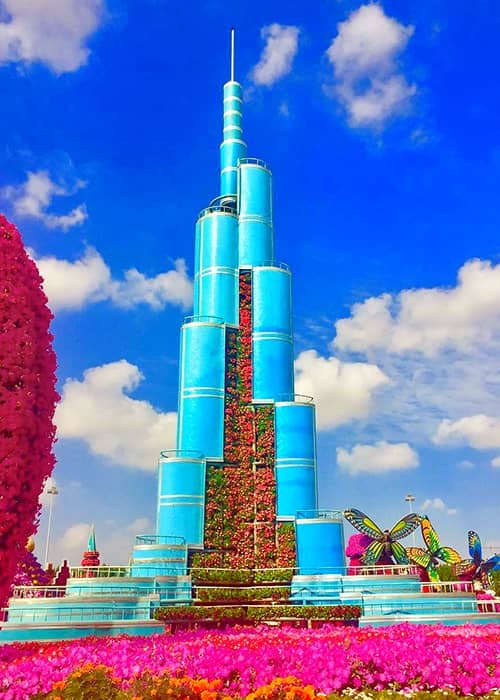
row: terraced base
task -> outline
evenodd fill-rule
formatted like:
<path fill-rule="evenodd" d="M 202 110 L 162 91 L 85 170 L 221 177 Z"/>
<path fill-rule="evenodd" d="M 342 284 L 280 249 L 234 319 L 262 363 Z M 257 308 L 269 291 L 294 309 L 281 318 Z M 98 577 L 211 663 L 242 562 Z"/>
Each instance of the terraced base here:
<path fill-rule="evenodd" d="M 143 621 L 79 622 L 73 622 L 70 627 L 67 622 L 31 624 L 10 624 L 0 631 L 0 644 L 27 641 L 52 641 L 76 639 L 92 636 L 102 637 L 113 636 L 124 634 L 136 636 L 149 636 L 155 634 L 160 634 L 164 632 L 164 624 L 156 621 Z"/>

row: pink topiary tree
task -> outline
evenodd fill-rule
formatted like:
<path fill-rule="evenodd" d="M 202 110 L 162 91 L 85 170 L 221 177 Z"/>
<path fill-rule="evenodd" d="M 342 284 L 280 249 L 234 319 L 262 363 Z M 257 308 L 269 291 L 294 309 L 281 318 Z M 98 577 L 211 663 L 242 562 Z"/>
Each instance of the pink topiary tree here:
<path fill-rule="evenodd" d="M 18 229 L 0 214 L 0 606 L 5 605 L 19 560 L 24 556 L 26 540 L 37 531 L 40 508 L 39 499 L 45 481 L 51 474 L 55 461 L 52 450 L 55 434 L 55 427 L 52 421 L 58 396 L 55 387 L 56 358 L 52 348 L 52 337 L 48 329 L 53 316 L 47 306 L 47 299 L 42 289 L 42 281 L 35 264 L 26 254 Z"/>

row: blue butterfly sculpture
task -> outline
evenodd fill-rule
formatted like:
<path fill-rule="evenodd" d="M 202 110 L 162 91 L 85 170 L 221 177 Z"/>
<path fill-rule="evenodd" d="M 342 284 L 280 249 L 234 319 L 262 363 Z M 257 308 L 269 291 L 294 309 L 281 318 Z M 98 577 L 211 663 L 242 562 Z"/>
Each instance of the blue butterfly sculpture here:
<path fill-rule="evenodd" d="M 415 513 L 408 514 L 402 518 L 389 530 L 382 531 L 367 515 L 355 508 L 344 511 L 344 518 L 358 530 L 374 540 L 367 548 L 361 558 L 362 562 L 367 565 L 375 565 L 383 555 L 394 558 L 398 564 L 410 564 L 406 549 L 398 540 L 404 538 L 412 532 L 420 525 L 421 517 Z"/>
<path fill-rule="evenodd" d="M 482 557 L 482 548 L 480 539 L 478 534 L 473 531 L 468 531 L 468 542 L 471 559 L 463 560 L 456 565 L 457 573 L 464 578 L 472 580 L 479 580 L 484 588 L 493 588 L 493 581 L 491 575 L 491 571 L 500 569 L 500 556 L 496 555 L 485 561 Z"/>

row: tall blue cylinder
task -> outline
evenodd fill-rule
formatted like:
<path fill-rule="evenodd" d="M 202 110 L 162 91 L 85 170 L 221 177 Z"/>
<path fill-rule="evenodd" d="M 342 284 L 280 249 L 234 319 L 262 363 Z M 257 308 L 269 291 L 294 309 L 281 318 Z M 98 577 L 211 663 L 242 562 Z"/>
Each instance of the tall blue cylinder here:
<path fill-rule="evenodd" d="M 238 227 L 236 214 L 227 207 L 216 206 L 203 211 L 197 223 L 198 241 L 196 252 L 198 267 L 195 276 L 195 315 L 210 316 L 221 318 L 226 324 L 237 324 L 238 311 Z"/>
<path fill-rule="evenodd" d="M 301 575 L 326 574 L 341 574 L 345 573 L 344 539 L 343 530 L 342 513 L 335 511 L 305 511 L 297 514 L 296 529 L 298 572 Z"/>
<path fill-rule="evenodd" d="M 223 455 L 224 398 L 225 394 L 225 327 L 223 323 L 195 319 L 183 325 L 181 331 L 179 410 L 177 432 L 177 449 L 199 451 L 208 459 L 221 460 Z"/>
<path fill-rule="evenodd" d="M 206 462 L 201 456 L 195 457 L 188 453 L 176 452 L 170 457 L 162 456 L 159 462 L 157 520 L 157 533 L 161 536 L 177 536 L 183 538 L 188 546 L 197 547 L 203 547 L 204 525 L 205 485 Z"/>
<path fill-rule="evenodd" d="M 221 191 L 221 195 L 237 194 L 237 182 L 238 160 L 246 156 L 247 148 L 242 138 L 243 131 L 242 126 L 242 89 L 240 84 L 234 81 L 229 81 L 224 86 L 224 115 L 223 141 L 220 148 Z"/>
<path fill-rule="evenodd" d="M 244 267 L 270 264 L 274 258 L 272 214 L 272 174 L 263 161 L 247 158 L 240 161 L 238 183 L 239 231 L 239 264 Z"/>
<path fill-rule="evenodd" d="M 293 394 L 294 390 L 292 325 L 291 318 L 291 277 L 289 269 L 269 266 L 253 268 L 252 277 L 253 311 L 253 395 L 255 400 L 264 399 L 277 401 L 285 395 Z"/>
<path fill-rule="evenodd" d="M 295 517 L 298 511 L 309 510 L 315 510 L 317 506 L 315 425 L 315 406 L 311 403 L 302 403 L 291 401 L 275 403 L 276 466 L 277 516 L 284 518 Z"/>

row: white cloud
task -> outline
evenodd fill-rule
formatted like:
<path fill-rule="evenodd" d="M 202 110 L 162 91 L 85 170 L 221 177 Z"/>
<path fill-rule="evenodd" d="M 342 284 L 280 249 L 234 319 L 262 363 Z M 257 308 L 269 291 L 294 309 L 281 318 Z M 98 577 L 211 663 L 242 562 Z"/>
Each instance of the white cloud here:
<path fill-rule="evenodd" d="M 2 0 L 0 8 L 6 16 L 0 24 L 0 63 L 19 62 L 29 64 L 36 62 L 44 63 L 57 74 L 75 71 L 87 62 L 90 52 L 86 44 L 91 35 L 95 32 L 102 20 L 104 12 L 104 0 Z"/>
<path fill-rule="evenodd" d="M 381 474 L 399 470 L 413 469 L 419 465 L 419 456 L 407 443 L 400 443 L 392 444 L 381 440 L 373 445 L 356 444 L 350 451 L 343 448 L 337 448 L 337 463 L 345 471 L 354 476 L 361 473 Z"/>
<path fill-rule="evenodd" d="M 454 515 L 458 512 L 456 508 L 449 508 L 441 498 L 437 497 L 435 498 L 427 499 L 421 504 L 420 511 L 425 514 L 430 510 L 435 510 L 446 513 L 448 515 Z"/>
<path fill-rule="evenodd" d="M 333 66 L 336 80 L 336 94 L 346 110 L 351 126 L 380 128 L 391 117 L 405 112 L 412 97 L 417 91 L 416 86 L 408 83 L 405 77 L 399 70 L 397 59 L 406 46 L 415 29 L 411 26 L 405 26 L 385 14 L 380 5 L 372 3 L 360 7 L 351 13 L 347 20 L 337 25 L 338 33 L 327 51 L 327 55 Z"/>
<path fill-rule="evenodd" d="M 156 310 L 163 309 L 167 303 L 179 306 L 184 309 L 189 308 L 192 302 L 192 283 L 187 274 L 185 262 L 182 258 L 175 261 L 175 269 L 148 278 L 134 268 L 125 271 L 123 280 L 114 280 L 108 266 L 96 250 L 89 247 L 81 258 L 73 262 L 51 256 L 38 258 L 34 252 L 30 251 L 44 281 L 43 285 L 53 311 L 79 309 L 89 304 L 107 300 L 123 308 L 130 308 L 139 304 L 146 304 Z"/>
<path fill-rule="evenodd" d="M 258 63 L 252 70 L 250 76 L 255 85 L 271 86 L 280 79 L 291 71 L 294 58 L 298 49 L 299 28 L 292 26 L 287 26 L 275 23 L 261 28 L 261 36 L 266 42 Z"/>
<path fill-rule="evenodd" d="M 335 324 L 337 334 L 333 344 L 338 349 L 362 352 L 377 348 L 396 353 L 413 351 L 432 356 L 445 347 L 467 349 L 473 344 L 486 343 L 500 326 L 500 264 L 495 266 L 489 261 L 472 260 L 467 262 L 460 268 L 456 286 L 451 288 L 427 288 L 404 290 L 396 295 L 386 294 L 368 299 L 352 306 L 350 318 L 340 320 Z"/>
<path fill-rule="evenodd" d="M 40 170 L 36 172 L 28 172 L 26 181 L 20 185 L 16 186 L 11 185 L 4 188 L 1 193 L 4 198 L 12 204 L 15 214 L 20 217 L 36 219 L 42 222 L 49 228 L 60 228 L 65 231 L 84 222 L 87 218 L 86 206 L 81 203 L 67 214 L 59 215 L 52 214 L 47 211 L 55 196 L 66 196 L 74 194 L 78 189 L 85 187 L 86 183 L 80 180 L 70 189 L 55 182 L 47 170 Z"/>
<path fill-rule="evenodd" d="M 318 429 L 325 430 L 368 415 L 372 407 L 373 394 L 376 389 L 388 383 L 389 379 L 375 364 L 342 362 L 334 357 L 323 357 L 313 350 L 308 350 L 301 353 L 295 361 L 295 386 L 297 393 L 313 396 L 316 404 Z"/>
<path fill-rule="evenodd" d="M 499 467 L 500 469 L 500 456 L 493 458 L 491 462 L 491 465 L 496 468 L 497 467 Z"/>
<path fill-rule="evenodd" d="M 500 419 L 483 414 L 468 416 L 455 421 L 447 419 L 441 421 L 435 434 L 433 439 L 436 444 L 456 444 L 464 443 L 476 449 L 489 449 L 500 448 Z"/>
<path fill-rule="evenodd" d="M 463 460 L 459 462 L 458 467 L 466 470 L 473 469 L 475 466 L 473 462 L 469 460 Z"/>
<path fill-rule="evenodd" d="M 64 384 L 61 401 L 56 410 L 55 420 L 59 439 L 78 439 L 84 441 L 92 453 L 106 457 L 114 464 L 155 472 L 160 451 L 175 447 L 176 412 L 160 413 L 148 402 L 131 398 L 126 394 L 134 391 L 144 378 L 138 367 L 123 360 L 88 369 L 84 373 L 84 380 L 68 379 Z"/>

